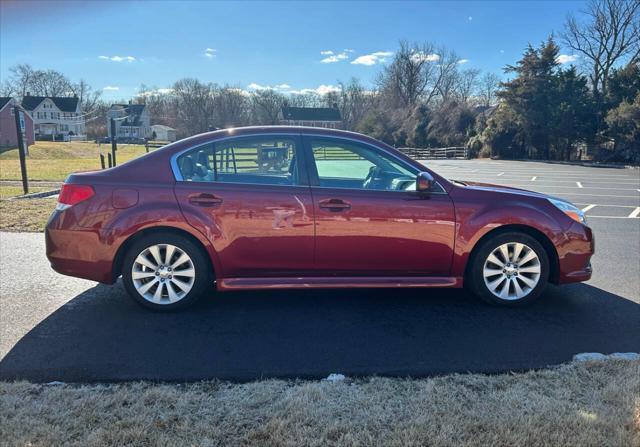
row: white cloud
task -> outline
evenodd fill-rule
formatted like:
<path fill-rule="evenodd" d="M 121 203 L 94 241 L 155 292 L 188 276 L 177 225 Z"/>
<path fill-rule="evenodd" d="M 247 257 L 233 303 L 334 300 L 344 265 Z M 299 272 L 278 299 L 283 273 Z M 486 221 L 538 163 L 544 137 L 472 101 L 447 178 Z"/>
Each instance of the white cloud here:
<path fill-rule="evenodd" d="M 344 49 L 343 51 L 347 53 L 352 53 L 356 50 L 350 49 Z"/>
<path fill-rule="evenodd" d="M 330 85 L 325 85 L 323 84 L 316 88 L 306 88 L 298 90 L 291 90 L 284 93 L 296 94 L 300 95 L 309 94 L 314 94 L 323 95 L 327 93 L 334 92 L 339 92 L 340 88 L 336 86 Z"/>
<path fill-rule="evenodd" d="M 440 56 L 437 54 L 431 53 L 433 54 L 427 54 L 423 52 L 415 52 L 411 57 L 411 59 L 415 62 L 425 62 L 423 61 L 431 62 L 435 62 L 439 60 L 440 60 Z"/>
<path fill-rule="evenodd" d="M 103 87 L 103 90 L 106 91 L 118 91 L 120 87 L 116 86 L 106 85 L 108 86 Z"/>
<path fill-rule="evenodd" d="M 460 59 L 458 62 L 458 64 L 465 64 L 469 62 L 469 59 Z"/>
<path fill-rule="evenodd" d="M 266 85 L 262 85 L 255 83 L 251 83 L 246 87 L 250 90 L 281 90 L 279 91 L 288 90 L 292 87 L 291 86 L 285 83 L 272 86 Z"/>
<path fill-rule="evenodd" d="M 336 54 L 332 51 L 330 50 L 326 50 L 328 51 L 322 51 L 321 54 L 329 56 L 319 61 L 322 63 L 334 63 L 339 62 L 339 61 L 348 59 L 349 57 L 346 50 L 340 53 Z"/>
<path fill-rule="evenodd" d="M 384 63 L 388 57 L 392 56 L 393 54 L 392 52 L 384 51 L 378 51 L 380 52 L 375 52 L 367 55 L 363 55 L 358 57 L 350 63 L 353 64 L 370 66 L 378 63 Z"/>
<path fill-rule="evenodd" d="M 174 90 L 171 88 L 159 88 L 159 89 L 144 91 L 146 92 L 140 92 L 135 96 L 142 97 L 150 97 L 160 95 L 164 95 L 173 93 Z"/>
<path fill-rule="evenodd" d="M 111 61 L 116 62 L 132 62 L 136 61 L 136 58 L 132 56 L 107 56 L 102 55 L 98 56 L 98 59 Z"/>
<path fill-rule="evenodd" d="M 212 58 L 216 57 L 216 54 L 217 50 L 212 48 L 206 48 L 204 54 L 204 56 L 208 58 Z"/>
<path fill-rule="evenodd" d="M 560 64 L 565 64 L 574 62 L 578 59 L 578 55 L 570 55 L 562 54 L 558 56 L 557 55 L 556 61 Z"/>

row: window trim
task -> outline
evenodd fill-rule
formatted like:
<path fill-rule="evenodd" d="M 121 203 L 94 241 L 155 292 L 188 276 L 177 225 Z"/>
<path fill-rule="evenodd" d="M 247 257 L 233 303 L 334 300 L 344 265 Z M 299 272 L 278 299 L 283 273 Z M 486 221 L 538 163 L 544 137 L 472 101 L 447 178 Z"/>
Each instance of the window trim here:
<path fill-rule="evenodd" d="M 302 170 L 307 181 L 306 184 L 296 185 L 299 186 L 309 186 L 315 189 L 341 189 L 349 191 L 385 192 L 400 193 L 413 193 L 415 191 L 371 190 L 351 188 L 343 188 L 323 187 L 312 184 L 312 178 L 310 168 L 310 163 L 315 170 L 315 163 L 309 141 L 312 138 L 329 138 L 347 141 L 362 144 L 368 146 L 393 158 L 403 165 L 410 165 L 403 159 L 383 148 L 364 141 L 346 136 L 335 136 L 323 134 L 292 132 L 273 133 L 257 132 L 243 135 L 232 135 L 220 138 L 214 138 L 208 141 L 193 145 L 177 152 L 171 156 L 170 164 L 175 180 L 179 182 L 186 182 L 182 177 L 181 173 L 177 164 L 177 158 L 184 153 L 202 146 L 236 138 L 257 137 L 268 135 L 272 135 L 276 137 L 282 137 L 287 136 L 296 138 L 302 149 L 301 152 L 300 162 L 303 162 Z M 443 195 L 448 195 L 447 190 L 436 180 L 439 191 L 435 191 L 423 193 L 415 192 L 420 195 L 426 194 Z M 232 184 L 225 182 L 195 182 L 202 184 Z M 292 187 L 289 185 L 262 185 L 264 186 L 287 187 Z M 235 183 L 243 185 L 260 185 L 253 183 Z"/>
<path fill-rule="evenodd" d="M 307 163 L 306 167 L 309 177 L 310 185 L 313 189 L 330 190 L 360 191 L 374 193 L 398 193 L 424 195 L 427 194 L 440 194 L 449 195 L 442 185 L 436 181 L 438 190 L 426 192 L 399 190 L 386 190 L 327 186 L 321 186 L 314 156 L 313 155 L 312 140 L 316 139 L 325 140 L 343 140 L 354 144 L 358 144 L 375 152 L 394 159 L 399 164 L 404 167 L 408 167 L 412 170 L 416 168 L 410 165 L 394 154 L 377 146 L 355 139 L 324 135 L 307 134 L 303 134 L 302 137 Z"/>
<path fill-rule="evenodd" d="M 299 133 L 280 133 L 276 134 L 264 133 L 257 133 L 255 134 L 231 136 L 212 140 L 192 146 L 178 152 L 171 157 L 170 162 L 174 177 L 177 182 L 183 182 L 191 184 L 210 185 L 239 185 L 269 187 L 309 187 L 309 178 L 306 166 L 306 156 L 302 140 Z M 296 147 L 296 161 L 299 173 L 297 184 L 289 185 L 264 183 L 232 182 L 221 181 L 217 180 L 217 175 L 215 176 L 216 180 L 212 181 L 204 181 L 190 182 L 184 179 L 178 165 L 178 158 L 184 154 L 209 145 L 213 145 L 213 153 L 216 154 L 216 144 L 231 140 L 236 140 L 255 139 L 265 137 L 276 139 L 279 138 L 293 140 Z"/>

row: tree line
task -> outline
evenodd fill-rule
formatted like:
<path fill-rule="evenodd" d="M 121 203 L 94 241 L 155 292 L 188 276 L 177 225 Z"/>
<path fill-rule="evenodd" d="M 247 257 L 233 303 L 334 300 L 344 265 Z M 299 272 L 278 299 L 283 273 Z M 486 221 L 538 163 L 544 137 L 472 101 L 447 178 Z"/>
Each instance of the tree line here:
<path fill-rule="evenodd" d="M 278 124 L 282 106 L 315 107 L 336 107 L 340 111 L 345 129 L 364 133 L 398 147 L 423 147 L 466 146 L 471 154 L 494 157 L 569 160 L 588 157 L 603 160 L 640 162 L 640 0 L 592 0 L 580 15 L 567 17 L 564 29 L 558 38 L 551 36 L 537 46 L 529 45 L 518 62 L 504 68 L 507 81 L 495 74 L 464 68 L 464 61 L 452 49 L 429 42 L 419 43 L 401 41 L 390 62 L 382 67 L 369 88 L 356 79 L 338 83 L 337 88 L 325 93 L 286 94 L 276 89 L 262 88 L 249 92 L 237 86 L 223 85 L 187 78 L 176 81 L 170 88 L 160 89 L 142 85 L 133 102 L 147 104 L 153 124 L 164 124 L 176 129 L 181 138 L 211 129 L 237 126 Z M 51 70 L 36 70 L 26 64 L 10 69 L 10 76 L 2 86 L 5 95 L 77 95 L 82 99 L 89 137 L 106 136 L 106 112 L 109 106 L 84 82 L 72 83 L 61 73 Z M 558 42 L 572 51 L 576 64 L 565 69 Z"/>

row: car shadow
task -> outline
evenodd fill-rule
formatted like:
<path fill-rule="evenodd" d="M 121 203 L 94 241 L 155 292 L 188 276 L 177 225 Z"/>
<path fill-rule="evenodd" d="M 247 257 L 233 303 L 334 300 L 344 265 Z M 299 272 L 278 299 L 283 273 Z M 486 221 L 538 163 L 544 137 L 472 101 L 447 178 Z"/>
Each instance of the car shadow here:
<path fill-rule="evenodd" d="M 568 361 L 575 353 L 640 351 L 640 304 L 585 284 L 547 288 L 542 300 L 529 307 L 512 309 L 487 306 L 461 289 L 388 289 L 239 292 L 213 294 L 186 311 L 170 314 L 154 313 L 141 308 L 129 300 L 120 282 L 113 287 L 98 285 L 75 297 L 41 322 L 16 343 L 0 363 L 0 380 L 63 381 L 69 382 L 134 380 L 191 381 L 214 378 L 241 381 L 272 377 L 289 378 L 319 378 L 334 372 L 352 376 L 375 375 L 416 377 L 456 372 L 496 372 L 537 368 Z"/>

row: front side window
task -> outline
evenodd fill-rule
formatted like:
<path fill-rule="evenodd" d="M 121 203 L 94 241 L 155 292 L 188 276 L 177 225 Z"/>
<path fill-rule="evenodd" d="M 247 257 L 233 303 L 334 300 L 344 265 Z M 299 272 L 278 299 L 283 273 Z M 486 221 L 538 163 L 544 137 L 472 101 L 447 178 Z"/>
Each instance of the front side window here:
<path fill-rule="evenodd" d="M 178 167 L 184 181 L 213 182 L 276 185 L 300 185 L 296 155 L 296 144 L 293 139 L 278 137 L 266 137 L 236 138 L 214 143 L 206 144 L 179 156 L 177 160 Z"/>
<path fill-rule="evenodd" d="M 380 190 L 415 190 L 415 182 L 418 169 L 402 164 L 391 156 L 364 144 L 335 139 L 323 138 L 321 139 L 311 139 L 311 147 L 318 174 L 319 186 L 323 187 Z"/>

